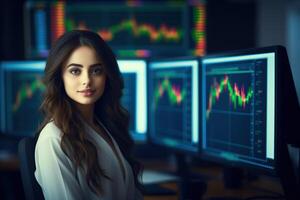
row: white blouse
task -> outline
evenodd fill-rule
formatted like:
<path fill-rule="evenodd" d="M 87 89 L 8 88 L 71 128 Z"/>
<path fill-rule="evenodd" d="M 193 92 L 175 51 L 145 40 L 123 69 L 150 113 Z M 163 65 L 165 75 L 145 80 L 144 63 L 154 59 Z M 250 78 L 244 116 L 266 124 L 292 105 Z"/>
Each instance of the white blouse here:
<path fill-rule="evenodd" d="M 89 188 L 84 175 L 80 169 L 76 170 L 74 165 L 62 150 L 60 145 L 62 133 L 58 127 L 53 122 L 49 122 L 43 129 L 40 134 L 35 149 L 35 161 L 36 167 L 35 176 L 43 191 L 44 196 L 46 200 L 79 200 L 83 199 L 92 200 L 120 200 L 118 199 L 134 200 L 143 199 L 143 197 L 139 191 L 135 186 L 132 169 L 129 164 L 123 156 L 115 140 L 110 136 L 109 132 L 105 129 L 112 141 L 117 153 L 120 158 L 120 162 L 109 144 L 93 129 L 85 123 L 86 132 L 89 140 L 94 143 L 97 149 L 98 159 L 100 167 L 109 178 L 110 176 L 110 180 L 104 177 L 101 180 L 103 192 L 99 197 Z M 123 174 L 121 163 L 125 169 L 125 177 Z"/>

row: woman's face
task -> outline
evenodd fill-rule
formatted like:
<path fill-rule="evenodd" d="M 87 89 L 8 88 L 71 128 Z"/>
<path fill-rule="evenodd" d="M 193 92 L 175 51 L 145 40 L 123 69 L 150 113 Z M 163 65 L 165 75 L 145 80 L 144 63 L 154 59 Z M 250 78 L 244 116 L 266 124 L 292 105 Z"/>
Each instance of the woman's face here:
<path fill-rule="evenodd" d="M 62 78 L 64 83 L 64 87 L 67 95 L 73 100 L 77 103 L 81 105 L 93 105 L 102 95 L 104 91 L 105 86 L 106 76 L 104 72 L 104 64 L 100 58 L 98 58 L 96 52 L 91 48 L 87 46 L 81 46 L 73 51 L 63 67 L 62 74 Z"/>

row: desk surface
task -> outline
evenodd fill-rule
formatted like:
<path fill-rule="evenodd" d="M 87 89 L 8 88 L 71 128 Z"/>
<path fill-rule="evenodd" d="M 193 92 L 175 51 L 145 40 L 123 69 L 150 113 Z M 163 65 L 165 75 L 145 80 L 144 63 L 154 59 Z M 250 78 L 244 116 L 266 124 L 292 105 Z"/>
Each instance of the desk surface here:
<path fill-rule="evenodd" d="M 9 152 L 4 151 L 0 151 L 0 171 L 18 171 L 19 169 L 19 162 L 18 158 L 16 154 L 13 154 Z"/>
<path fill-rule="evenodd" d="M 278 179 L 273 177 L 264 176 L 260 176 L 257 180 L 244 182 L 240 188 L 236 189 L 229 189 L 225 188 L 222 179 L 222 168 L 218 166 L 210 165 L 197 167 L 192 169 L 192 171 L 212 177 L 207 180 L 207 190 L 202 199 L 207 199 L 211 197 L 228 197 L 232 196 L 235 197 L 246 198 L 254 196 L 269 195 L 283 194 L 283 191 Z M 7 157 L 0 157 L 0 171 L 15 171 L 19 170 L 19 163 L 18 159 L 16 155 L 5 156 Z M 179 196 L 179 188 L 177 182 L 161 183 L 161 186 L 177 191 L 177 195 L 159 196 L 145 196 L 144 200 L 177 200 Z M 145 161 L 147 162 L 142 162 L 146 169 L 156 170 L 171 171 L 169 172 L 175 171 L 175 166 L 170 164 L 159 162 L 160 163 Z"/>
<path fill-rule="evenodd" d="M 278 194 L 283 194 L 282 188 L 278 178 L 266 176 L 260 176 L 256 179 L 252 181 L 244 181 L 241 187 L 236 189 L 229 189 L 224 187 L 223 180 L 223 172 L 221 166 L 211 165 L 202 166 L 192 169 L 193 172 L 197 172 L 201 174 L 211 177 L 206 181 L 207 185 L 207 189 L 203 199 L 208 199 L 211 197 L 232 197 L 247 198 L 255 196 L 274 196 Z M 161 196 L 145 196 L 145 200 L 177 200 L 179 196 L 179 189 L 178 184 L 174 182 L 172 183 L 166 183 L 160 185 L 162 186 L 177 191 L 177 195 Z M 150 169 L 159 169 L 161 165 L 163 170 L 169 169 L 174 169 L 174 166 L 166 166 L 161 164 L 155 164 L 146 162 L 145 167 L 147 170 L 150 166 Z"/>

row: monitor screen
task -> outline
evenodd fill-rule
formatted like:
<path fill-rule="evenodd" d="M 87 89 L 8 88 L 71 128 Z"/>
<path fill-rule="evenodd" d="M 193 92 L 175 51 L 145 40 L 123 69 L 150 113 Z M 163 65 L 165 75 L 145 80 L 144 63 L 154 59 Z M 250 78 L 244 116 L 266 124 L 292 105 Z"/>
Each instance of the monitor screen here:
<path fill-rule="evenodd" d="M 197 152 L 199 143 L 199 113 L 198 106 L 199 86 L 198 73 L 199 71 L 198 60 L 194 58 L 190 58 L 186 59 L 179 59 L 155 61 L 154 60 L 149 63 L 148 74 L 149 120 L 149 140 L 155 144 L 181 151 L 188 152 Z"/>
<path fill-rule="evenodd" d="M 1 81 L 1 85 L 3 85 L 2 94 L 3 98 L 1 102 L 3 108 L 1 108 L 3 117 L 2 121 L 3 133 L 15 136 L 33 136 L 39 124 L 42 120 L 42 115 L 39 111 L 40 104 L 42 100 L 42 95 L 45 88 L 42 82 L 43 73 L 45 62 L 37 61 L 10 61 L 6 62 L 1 62 L 2 74 Z"/>
<path fill-rule="evenodd" d="M 147 110 L 146 77 L 146 61 L 142 60 L 118 60 L 118 64 L 123 77 L 125 87 L 123 91 L 123 96 L 121 100 L 123 106 L 129 111 L 130 117 L 130 124 L 129 128 L 132 136 L 135 141 L 146 141 L 147 123 Z"/>
<path fill-rule="evenodd" d="M 182 53 L 192 55 L 204 55 L 206 50 L 206 37 L 205 24 L 206 20 L 205 9 L 205 3 L 194 1 L 194 3 L 176 2 L 142 2 L 137 3 L 115 2 L 66 2 L 62 1 L 54 2 L 36 2 L 30 1 L 25 4 L 25 45 L 27 58 L 45 58 L 47 55 L 52 43 L 65 32 L 76 29 L 85 30 L 90 30 L 99 33 L 102 37 L 112 48 L 119 58 L 144 58 L 152 56 L 182 56 Z"/>
<path fill-rule="evenodd" d="M 249 166 L 271 171 L 275 169 L 276 152 L 275 108 L 276 98 L 276 71 L 277 67 L 276 52 L 276 48 L 266 48 L 268 49 L 243 51 L 219 55 L 206 56 L 202 60 L 202 119 L 202 156 L 206 158 L 223 163 L 226 162 L 240 166 Z"/>

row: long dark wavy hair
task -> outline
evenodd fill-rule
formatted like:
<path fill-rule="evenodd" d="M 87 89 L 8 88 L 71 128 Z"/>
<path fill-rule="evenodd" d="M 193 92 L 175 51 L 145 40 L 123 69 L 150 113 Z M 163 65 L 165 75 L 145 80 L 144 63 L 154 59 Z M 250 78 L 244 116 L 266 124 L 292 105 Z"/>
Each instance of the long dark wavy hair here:
<path fill-rule="evenodd" d="M 43 101 L 41 105 L 41 109 L 45 116 L 44 120 L 38 130 L 38 135 L 46 124 L 53 120 L 54 124 L 62 131 L 61 147 L 63 151 L 75 165 L 77 169 L 84 170 L 86 181 L 91 190 L 98 195 L 102 195 L 101 179 L 108 178 L 99 165 L 97 157 L 97 153 L 95 145 L 87 139 L 83 124 L 74 103 L 66 94 L 62 78 L 62 73 L 63 67 L 72 52 L 80 46 L 87 46 L 93 49 L 99 57 L 104 62 L 104 72 L 107 78 L 103 95 L 99 99 L 95 104 L 94 113 L 95 117 L 101 121 L 116 141 L 123 155 L 132 167 L 136 186 L 141 188 L 138 178 L 141 167 L 139 163 L 132 158 L 131 154 L 134 143 L 129 134 L 129 115 L 126 109 L 122 107 L 120 101 L 122 94 L 122 90 L 124 86 L 123 80 L 114 54 L 110 48 L 98 34 L 89 31 L 75 30 L 64 34 L 58 39 L 50 51 L 47 61 L 45 71 L 44 82 L 46 89 Z"/>

